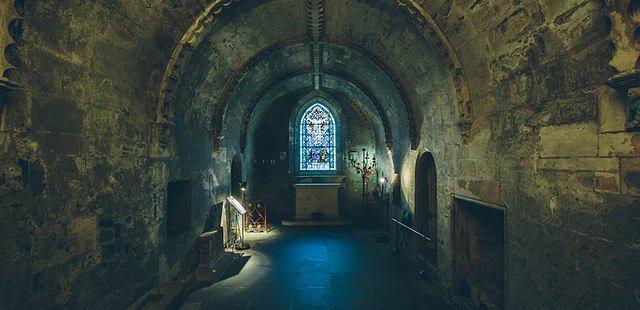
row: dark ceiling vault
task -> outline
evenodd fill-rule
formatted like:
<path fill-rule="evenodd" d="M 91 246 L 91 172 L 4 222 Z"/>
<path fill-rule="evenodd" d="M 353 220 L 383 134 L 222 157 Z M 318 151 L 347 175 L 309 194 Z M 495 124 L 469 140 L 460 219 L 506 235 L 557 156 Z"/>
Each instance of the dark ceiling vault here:
<path fill-rule="evenodd" d="M 389 113 L 399 115 L 406 113 L 408 119 L 413 120 L 413 112 L 407 102 L 406 96 L 398 83 L 383 65 L 382 63 L 371 57 L 364 57 L 376 65 L 377 72 L 385 74 L 392 83 L 393 89 L 389 90 L 396 92 L 401 101 L 400 109 L 396 109 L 388 104 L 383 106 L 378 98 L 377 91 L 372 88 L 376 85 L 368 85 L 367 81 L 358 76 L 352 74 L 346 70 L 340 70 L 336 68 L 323 68 L 322 74 L 335 76 L 346 81 L 360 90 L 374 103 L 373 111 L 381 118 L 386 137 L 384 143 L 390 147 L 393 142 L 393 136 Z M 212 127 L 216 133 L 221 131 L 218 126 L 222 126 L 227 110 L 226 110 L 236 91 L 245 92 L 247 88 L 240 87 L 241 82 L 252 81 L 251 71 L 261 64 L 279 56 L 278 52 L 289 50 L 301 45 L 295 42 L 284 42 L 275 44 L 264 50 L 247 62 L 227 84 L 220 94 L 218 109 L 212 116 Z M 315 69 L 307 67 L 302 67 L 269 76 L 262 81 L 261 85 L 253 94 L 247 104 L 242 125 L 242 131 L 246 133 L 246 128 L 253 117 L 255 106 L 270 89 L 280 82 L 300 75 L 315 74 Z M 336 48 L 354 49 L 353 53 L 364 53 L 363 49 L 353 46 L 344 46 L 340 45 Z M 414 136 L 415 129 L 411 125 L 409 134 Z M 241 147 L 244 148 L 243 142 L 245 139 L 241 137 Z M 374 71 L 368 74 L 379 74 Z M 288 56 L 293 52 L 283 54 Z M 316 79 L 311 79 L 314 84 Z M 408 124 L 414 124 L 411 120 Z"/>
<path fill-rule="evenodd" d="M 320 90 L 322 83 L 321 76 L 323 56 L 323 49 L 324 45 L 323 41 L 324 31 L 324 0 L 307 0 L 308 35 L 310 42 L 311 60 L 313 68 L 313 83 L 316 90 Z"/>
<path fill-rule="evenodd" d="M 404 118 L 409 127 L 409 132 L 401 135 L 409 137 L 412 148 L 416 148 L 420 140 L 421 119 L 416 119 L 416 113 L 423 110 L 423 105 L 429 104 L 428 99 L 420 95 L 425 91 L 417 88 L 424 78 L 444 81 L 433 87 L 440 87 L 450 82 L 457 102 L 458 124 L 463 128 L 468 128 L 470 122 L 466 84 L 462 68 L 453 50 L 440 30 L 432 28 L 436 25 L 424 10 L 416 9 L 417 5 L 412 1 L 399 1 L 395 5 L 390 1 L 380 1 L 374 6 L 367 6 L 361 13 L 365 23 L 335 28 L 334 23 L 342 24 L 341 7 L 348 7 L 356 11 L 363 7 L 359 1 L 353 0 L 327 3 L 321 0 L 307 0 L 300 8 L 304 13 L 298 17 L 306 18 L 306 22 L 293 20 L 291 25 L 284 25 L 282 29 L 260 29 L 244 32 L 242 36 L 283 38 L 264 45 L 265 40 L 258 40 L 262 47 L 256 50 L 227 76 L 222 88 L 206 86 L 212 78 L 200 78 L 202 85 L 195 93 L 218 92 L 217 98 L 208 98 L 215 106 L 211 111 L 210 129 L 215 144 L 225 135 L 224 130 L 225 117 L 231 95 L 236 90 L 241 81 L 256 64 L 278 51 L 306 41 L 308 62 L 302 66 L 285 72 L 263 74 L 262 78 L 270 82 L 257 89 L 242 115 L 250 120 L 253 110 L 252 105 L 259 101 L 260 96 L 280 79 L 310 72 L 315 90 L 322 88 L 322 74 L 335 75 L 356 85 L 376 103 L 374 111 L 383 119 L 387 146 L 394 144 L 389 128 L 388 114 Z M 177 95 L 177 88 L 186 75 L 193 75 L 192 70 L 185 70 L 187 65 L 200 62 L 199 58 L 208 53 L 199 50 L 213 49 L 217 53 L 223 52 L 218 48 L 214 48 L 218 25 L 228 25 L 235 20 L 244 20 L 250 18 L 259 18 L 261 12 L 269 12 L 269 7 L 287 6 L 292 7 L 301 5 L 295 1 L 229 1 L 216 1 L 208 6 L 187 32 L 174 51 L 163 78 L 156 111 L 154 145 L 165 135 L 169 135 L 173 124 L 173 106 Z M 355 51 L 377 65 L 394 84 L 395 92 L 399 94 L 404 111 L 400 113 L 378 105 L 383 99 L 376 98 L 377 85 L 368 82 L 366 71 L 356 75 L 347 70 L 341 70 L 338 65 L 327 66 L 326 44 L 337 44 Z M 392 22 L 380 16 L 391 16 L 404 21 L 407 31 L 426 37 L 422 52 L 416 51 L 417 55 L 403 55 L 401 51 L 392 51 L 391 47 L 404 43 L 383 33 L 375 40 L 366 38 L 375 30 L 362 28 Z M 430 63 L 435 68 L 426 68 L 424 72 L 410 73 L 401 63 L 412 63 L 403 57 L 421 57 L 421 63 Z M 208 60 L 198 66 L 218 70 Z M 440 72 L 439 65 L 444 68 L 445 75 L 433 73 L 431 78 L 424 75 L 430 72 Z M 305 24 L 305 34 L 296 32 L 300 23 Z M 240 131 L 245 134 L 248 121 L 243 121 L 243 127 Z M 151 147 L 158 153 L 162 153 L 162 147 Z M 183 96 L 180 101 L 193 101 Z M 343 28 L 349 28 L 347 32 L 336 31 Z M 275 31 L 280 31 L 279 35 L 268 34 Z M 235 6 L 243 8 L 234 11 Z M 428 60 L 435 56 L 440 59 Z M 404 15 L 403 8 L 409 13 Z M 377 18 L 366 18 L 370 15 Z M 229 16 L 223 13 L 229 11 Z"/>
<path fill-rule="evenodd" d="M 277 76 L 258 91 L 251 101 L 244 115 L 241 127 L 240 141 L 240 145 L 242 152 L 246 147 L 248 128 L 252 121 L 260 118 L 255 111 L 259 103 L 266 97 L 272 98 L 273 95 L 267 95 L 269 91 L 275 88 L 277 84 L 285 84 L 290 80 L 302 76 L 313 75 L 311 70 L 293 72 L 283 75 Z M 384 143 L 389 149 L 393 142 L 393 134 L 390 121 L 385 109 L 376 97 L 374 93 L 356 79 L 348 79 L 344 75 L 324 70 L 326 79 L 338 79 L 342 80 L 341 84 L 345 87 L 352 88 L 357 92 L 361 92 L 363 96 L 359 96 L 370 100 L 375 108 L 374 111 L 380 119 L 379 123 L 383 124 L 384 138 Z M 362 101 L 354 99 L 353 96 L 345 95 L 345 91 L 333 90 L 350 98 L 361 110 L 372 111 Z M 285 91 L 291 92 L 301 88 L 306 88 L 305 84 L 300 83 L 296 83 Z M 325 86 L 323 90 L 332 90 L 332 88 Z"/>

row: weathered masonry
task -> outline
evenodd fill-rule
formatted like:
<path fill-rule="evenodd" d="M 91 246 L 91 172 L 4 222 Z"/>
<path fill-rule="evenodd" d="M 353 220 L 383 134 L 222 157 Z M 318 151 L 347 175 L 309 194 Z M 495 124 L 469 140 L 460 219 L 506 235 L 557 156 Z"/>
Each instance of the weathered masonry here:
<path fill-rule="evenodd" d="M 338 220 L 365 230 L 376 226 L 384 210 L 435 240 L 425 248 L 411 240 L 409 252 L 426 261 L 433 279 L 453 306 L 519 309 L 632 309 L 640 307 L 640 0 L 118 0 L 106 1 L 4 0 L 0 5 L 0 242 L 0 303 L 9 308 L 125 308 L 155 288 L 186 281 L 202 263 L 201 234 L 210 232 L 208 242 L 231 242 L 227 196 L 267 201 L 271 223 L 290 220 Z M 366 186 L 356 167 L 368 153 L 377 166 Z M 388 204 L 382 204 L 376 186 L 381 175 L 388 179 Z M 327 198 L 295 218 L 302 204 L 318 201 L 314 197 Z M 307 201 L 296 195 L 296 184 L 311 190 Z"/>

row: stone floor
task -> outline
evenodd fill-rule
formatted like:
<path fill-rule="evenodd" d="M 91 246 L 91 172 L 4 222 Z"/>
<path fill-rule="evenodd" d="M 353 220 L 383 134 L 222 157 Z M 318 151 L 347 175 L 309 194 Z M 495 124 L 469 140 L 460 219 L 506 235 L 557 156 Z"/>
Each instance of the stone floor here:
<path fill-rule="evenodd" d="M 359 231 L 349 227 L 287 227 L 283 227 L 264 235 L 250 234 L 252 249 L 245 251 L 245 257 L 238 259 L 227 271 L 222 280 L 208 287 L 196 291 L 187 297 L 181 309 L 450 309 L 433 282 L 421 279 L 417 273 L 419 268 L 405 257 L 394 256 L 388 243 L 380 244 L 373 242 L 373 233 Z"/>

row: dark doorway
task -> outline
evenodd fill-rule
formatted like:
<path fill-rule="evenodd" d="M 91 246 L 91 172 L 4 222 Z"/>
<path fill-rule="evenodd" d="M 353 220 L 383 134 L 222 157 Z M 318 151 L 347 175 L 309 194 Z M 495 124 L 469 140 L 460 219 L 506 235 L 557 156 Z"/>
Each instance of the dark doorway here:
<path fill-rule="evenodd" d="M 437 188 L 437 179 L 435 162 L 432 154 L 427 152 L 421 155 L 418 159 L 415 171 L 415 208 L 416 228 L 420 231 L 424 233 L 434 241 L 429 244 L 425 248 L 421 250 L 426 260 L 435 267 L 437 266 Z M 422 244 L 421 242 L 416 244 Z"/>
<path fill-rule="evenodd" d="M 231 168 L 231 192 L 234 197 L 240 198 L 242 196 L 240 183 L 242 182 L 242 164 L 239 155 L 235 155 L 232 161 Z"/>
<path fill-rule="evenodd" d="M 456 199 L 453 210 L 454 226 L 454 264 L 456 288 L 461 295 L 466 297 L 471 303 L 480 308 L 493 309 L 504 309 L 505 293 L 505 211 L 498 206 L 492 207 L 487 204 L 477 203 L 465 200 Z"/>

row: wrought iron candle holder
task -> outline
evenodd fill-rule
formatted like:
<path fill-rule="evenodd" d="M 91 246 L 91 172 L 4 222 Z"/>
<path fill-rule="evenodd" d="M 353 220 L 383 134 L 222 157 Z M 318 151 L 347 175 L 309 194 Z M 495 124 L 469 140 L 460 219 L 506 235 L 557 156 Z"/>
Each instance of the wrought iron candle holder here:
<path fill-rule="evenodd" d="M 375 157 L 370 157 L 369 154 L 365 148 L 363 148 L 361 161 L 356 160 L 357 151 L 353 151 L 349 152 L 349 156 L 348 161 L 350 166 L 354 168 L 358 174 L 361 174 L 362 180 L 362 211 L 365 212 L 368 200 L 368 181 L 371 176 L 375 173 L 377 166 L 377 161 Z"/>

